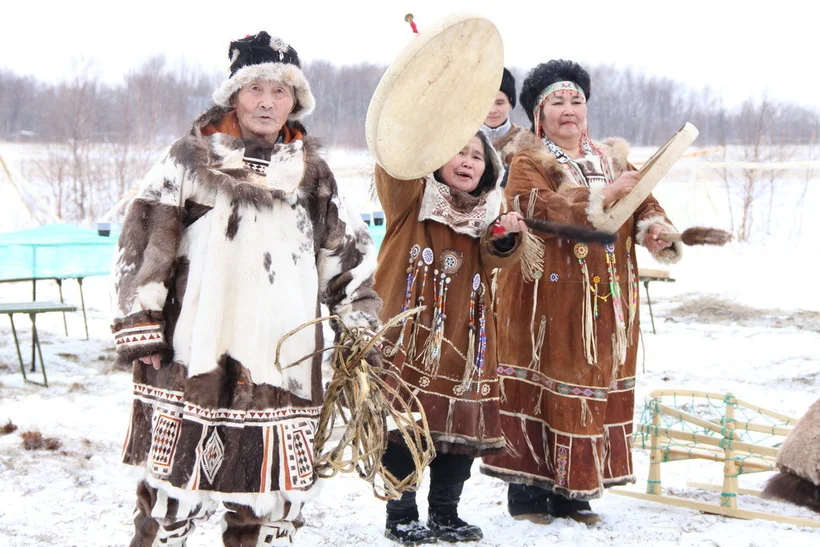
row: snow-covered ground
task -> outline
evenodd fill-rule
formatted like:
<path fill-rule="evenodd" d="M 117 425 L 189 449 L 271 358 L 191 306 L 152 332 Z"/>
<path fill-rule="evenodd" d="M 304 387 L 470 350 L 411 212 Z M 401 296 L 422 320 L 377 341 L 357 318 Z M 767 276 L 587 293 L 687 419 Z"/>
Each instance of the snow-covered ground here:
<path fill-rule="evenodd" d="M 642 306 L 643 345 L 639 355 L 636 419 L 641 417 L 644 396 L 651 390 L 672 387 L 733 393 L 743 399 L 790 415 L 801 415 L 820 395 L 820 298 L 812 281 L 820 258 L 812 237 L 820 227 L 820 184 L 816 179 L 808 187 L 798 175 L 777 182 L 770 223 L 762 217 L 750 243 L 732 243 L 724 248 L 687 248 L 683 262 L 670 268 L 676 283 L 655 283 L 650 286 L 657 332 L 652 335 L 647 306 Z M 49 389 L 23 383 L 7 318 L 0 321 L 0 426 L 10 420 L 20 429 L 0 438 L 0 545 L 127 545 L 130 539 L 135 483 L 119 459 L 130 406 L 130 374 L 111 369 L 113 351 L 109 327 L 111 304 L 108 279 L 86 279 L 85 294 L 89 314 L 90 340 L 84 341 L 81 315 L 69 314 L 67 337 L 59 314 L 44 315 L 38 321 L 50 384 Z M 545 526 L 511 519 L 506 513 L 506 485 L 479 474 L 477 461 L 459 510 L 463 518 L 482 527 L 486 538 L 475 545 L 634 545 L 739 546 L 820 545 L 820 531 L 758 520 L 741 521 L 609 494 L 592 504 L 604 522 L 591 528 L 562 519 Z M 368 485 L 353 475 L 326 480 L 322 494 L 305 508 L 306 525 L 296 536 L 297 545 L 391 545 L 383 536 L 384 504 L 372 496 Z M 680 228 L 700 224 L 729 228 L 725 189 L 713 173 L 693 160 L 685 164 L 654 192 Z M 686 486 L 687 480 L 720 484 L 723 472 L 721 463 L 681 462 L 662 465 L 664 487 L 692 499 L 715 501 L 719 494 L 703 494 Z M 328 156 L 350 201 L 362 208 L 371 207 L 366 186 L 367 154 L 332 152 Z M 740 495 L 739 507 L 794 515 L 820 517 L 787 505 Z M 19 432 L 34 430 L 63 442 L 59 450 L 24 450 Z M 190 541 L 191 545 L 219 545 L 219 515 L 215 515 Z M 0 301 L 24 300 L 30 294 L 28 285 L 0 285 Z M 648 466 L 648 452 L 634 450 L 638 490 L 644 489 Z M 769 474 L 741 475 L 740 487 L 759 489 Z M 26 320 L 17 319 L 25 360 L 29 359 L 29 328 Z M 41 281 L 37 295 L 43 299 L 57 299 L 56 287 Z M 76 286 L 70 281 L 63 287 L 69 302 L 79 302 Z M 646 254 L 641 256 L 643 266 L 658 268 Z M 419 499 L 426 497 L 426 482 Z"/>

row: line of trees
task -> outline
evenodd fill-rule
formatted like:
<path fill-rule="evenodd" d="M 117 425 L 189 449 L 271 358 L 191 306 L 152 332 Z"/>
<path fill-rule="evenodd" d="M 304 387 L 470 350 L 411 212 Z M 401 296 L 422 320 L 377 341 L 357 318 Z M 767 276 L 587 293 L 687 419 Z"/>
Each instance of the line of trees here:
<path fill-rule="evenodd" d="M 40 142 L 66 142 L 74 140 L 135 144 L 169 143 L 190 128 L 191 119 L 210 104 L 210 95 L 224 75 L 200 73 L 183 65 L 173 65 L 162 57 L 154 57 L 127 75 L 121 84 L 104 84 L 91 63 L 78 64 L 73 78 L 58 84 L 47 84 L 31 77 L 0 70 L 0 139 L 13 140 L 23 138 Z M 594 137 L 622 136 L 635 145 L 658 145 L 685 121 L 693 122 L 700 130 L 699 143 L 703 145 L 742 144 L 757 136 L 761 113 L 774 121 L 764 138 L 769 144 L 806 143 L 816 135 L 820 119 L 817 111 L 794 104 L 751 97 L 740 106 L 729 107 L 724 104 L 719 93 L 711 89 L 694 89 L 681 82 L 612 66 L 593 66 L 590 70 L 593 85 L 589 114 L 591 132 Z M 309 132 L 323 139 L 328 146 L 364 147 L 364 120 L 370 98 L 386 67 L 374 65 L 335 66 L 323 60 L 307 64 L 304 69 L 317 100 L 317 109 L 305 122 Z M 512 115 L 517 124 L 529 126 L 526 115 L 519 106 Z M 522 69 L 512 69 L 520 86 L 526 74 Z"/>
<path fill-rule="evenodd" d="M 158 151 L 187 132 L 194 117 L 211 105 L 211 94 L 226 75 L 209 74 L 169 62 L 163 57 L 154 57 L 126 75 L 119 85 L 104 83 L 92 62 L 78 63 L 71 78 L 55 85 L 0 69 L 0 139 L 42 143 L 19 168 L 58 218 L 69 221 L 88 221 L 122 209 L 115 206 L 148 170 Z M 759 96 L 750 98 L 739 106 L 727 107 L 716 90 L 692 88 L 676 80 L 646 75 L 628 68 L 591 66 L 592 92 L 588 114 L 592 137 L 621 136 L 637 146 L 658 146 L 687 120 L 700 129 L 699 146 L 723 146 L 723 159 L 756 162 L 788 161 L 798 144 L 814 144 L 820 125 L 820 113 L 812 109 Z M 329 147 L 364 148 L 364 125 L 368 103 L 386 67 L 373 65 L 338 66 L 319 60 L 303 67 L 318 103 L 315 111 L 305 122 L 309 133 L 320 138 Z M 749 237 L 753 220 L 761 216 L 754 205 L 768 196 L 770 210 L 778 173 L 751 169 L 740 172 L 725 169 L 718 174 L 724 182 L 733 229 L 741 240 Z M 531 124 L 520 106 L 513 111 L 513 121 L 523 127 Z M 522 69 L 512 69 L 520 87 L 526 74 Z M 736 157 L 728 158 L 730 147 Z"/>

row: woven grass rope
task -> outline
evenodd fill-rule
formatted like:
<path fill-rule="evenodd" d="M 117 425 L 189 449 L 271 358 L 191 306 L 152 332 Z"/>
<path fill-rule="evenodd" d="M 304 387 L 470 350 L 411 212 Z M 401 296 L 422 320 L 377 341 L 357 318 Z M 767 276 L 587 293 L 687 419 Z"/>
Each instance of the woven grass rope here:
<path fill-rule="evenodd" d="M 405 319 L 418 313 L 423 308 L 415 308 L 399 314 L 383 325 L 375 334 L 362 327 L 349 328 L 336 316 L 321 317 L 303 324 L 282 337 L 277 345 L 275 365 L 283 371 L 279 362 L 281 345 L 291 336 L 303 329 L 322 322 L 334 321 L 341 332 L 334 344 L 285 367 L 289 368 L 311 358 L 317 353 L 333 351 L 331 362 L 333 376 L 327 388 L 314 443 L 314 467 L 318 477 L 329 478 L 339 473 L 355 472 L 372 486 L 374 495 L 381 500 L 396 499 L 405 491 L 418 489 L 424 470 L 436 454 L 425 414 L 411 387 L 393 370 L 371 366 L 365 358 L 372 351 L 379 351 L 377 345 L 389 329 L 401 324 Z M 384 467 L 381 460 L 388 443 L 388 424 L 404 440 L 413 458 L 415 470 L 403 480 L 398 479 Z M 341 438 L 336 446 L 327 446 L 335 429 L 342 429 Z"/>

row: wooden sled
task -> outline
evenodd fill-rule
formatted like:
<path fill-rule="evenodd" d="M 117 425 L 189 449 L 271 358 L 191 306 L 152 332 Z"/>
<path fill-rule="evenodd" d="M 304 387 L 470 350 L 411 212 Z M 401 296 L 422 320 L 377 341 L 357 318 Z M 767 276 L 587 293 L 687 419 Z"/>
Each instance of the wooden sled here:
<path fill-rule="evenodd" d="M 779 447 L 797 422 L 796 418 L 765 409 L 738 399 L 731 393 L 724 394 L 683 390 L 654 390 L 647 398 L 641 423 L 636 429 L 634 446 L 650 449 L 650 465 L 646 492 L 639 492 L 620 487 L 608 489 L 615 494 L 741 519 L 759 519 L 820 529 L 820 519 L 784 515 L 738 508 L 737 495 L 760 495 L 757 491 L 739 488 L 738 475 L 777 470 L 775 462 Z M 704 459 L 723 463 L 723 482 L 721 486 L 690 482 L 688 486 L 721 493 L 720 504 L 697 501 L 677 496 L 663 494 L 661 484 L 661 463 L 694 459 Z"/>

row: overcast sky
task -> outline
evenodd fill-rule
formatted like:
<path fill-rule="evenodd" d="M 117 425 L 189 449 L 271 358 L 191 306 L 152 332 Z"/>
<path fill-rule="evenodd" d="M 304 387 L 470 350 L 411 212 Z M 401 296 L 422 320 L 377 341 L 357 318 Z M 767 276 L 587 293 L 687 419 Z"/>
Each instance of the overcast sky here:
<path fill-rule="evenodd" d="M 364 62 L 388 64 L 412 36 L 403 15 L 411 11 L 421 29 L 447 13 L 468 11 L 486 16 L 498 26 L 504 42 L 506 65 L 528 68 L 553 58 L 569 58 L 585 64 L 610 64 L 635 67 L 649 74 L 674 78 L 699 89 L 706 85 L 721 91 L 727 104 L 736 104 L 750 96 L 760 97 L 766 89 L 770 97 L 820 108 L 817 61 L 817 27 L 811 1 L 701 0 L 610 0 L 548 1 L 504 0 L 463 2 L 439 0 L 324 1 L 302 0 L 279 1 L 139 0 L 125 3 L 114 0 L 8 0 L 0 14 L 0 67 L 55 82 L 71 74 L 72 63 L 81 58 L 92 59 L 105 81 L 115 82 L 150 56 L 161 53 L 201 68 L 227 71 L 228 42 L 263 29 L 293 45 L 303 61 L 325 59 L 341 65 Z"/>

